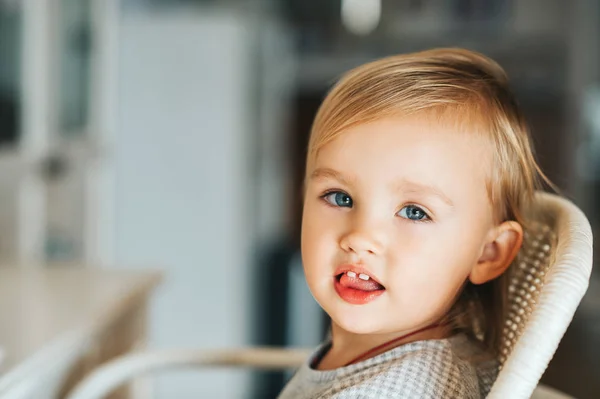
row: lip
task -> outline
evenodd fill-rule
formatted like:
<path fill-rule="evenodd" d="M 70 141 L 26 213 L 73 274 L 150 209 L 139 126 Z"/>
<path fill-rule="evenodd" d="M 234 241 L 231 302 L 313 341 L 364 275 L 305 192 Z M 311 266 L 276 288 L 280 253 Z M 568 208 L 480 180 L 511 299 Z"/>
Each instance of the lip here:
<path fill-rule="evenodd" d="M 378 290 L 374 291 L 364 291 L 342 286 L 338 280 L 338 279 L 334 277 L 333 282 L 335 290 L 342 300 L 354 305 L 363 305 L 368 303 L 376 299 L 384 293 L 385 289 Z"/>
<path fill-rule="evenodd" d="M 345 273 L 349 271 L 352 271 L 358 274 L 365 274 L 367 275 L 376 282 L 381 285 L 385 287 L 377 277 L 373 275 L 373 273 L 365 268 L 358 266 L 349 264 L 345 264 L 340 266 L 335 270 L 334 277 L 336 277 L 343 273 Z"/>
<path fill-rule="evenodd" d="M 365 274 L 383 287 L 383 284 L 380 283 L 377 278 L 372 275 L 372 273 L 365 268 L 353 265 L 342 265 L 336 269 L 333 279 L 334 288 L 336 292 L 340 297 L 340 298 L 348 303 L 355 305 L 364 305 L 376 299 L 385 292 L 385 287 L 383 289 L 372 291 L 366 291 L 343 286 L 340 282 L 338 277 L 345 272 L 352 271 L 358 274 Z"/>

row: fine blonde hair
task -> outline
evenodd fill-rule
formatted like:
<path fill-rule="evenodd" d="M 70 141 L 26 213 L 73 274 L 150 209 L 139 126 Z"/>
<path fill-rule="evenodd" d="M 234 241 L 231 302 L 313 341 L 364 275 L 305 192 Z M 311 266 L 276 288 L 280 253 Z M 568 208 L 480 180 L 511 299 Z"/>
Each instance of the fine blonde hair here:
<path fill-rule="evenodd" d="M 535 161 L 528 127 L 509 87 L 506 73 L 496 62 L 481 54 L 464 49 L 448 48 L 387 57 L 358 67 L 345 74 L 327 95 L 317 113 L 312 128 L 308 147 L 306 176 L 310 175 L 319 150 L 352 126 L 372 122 L 386 117 L 422 113 L 462 125 L 467 125 L 474 134 L 480 134 L 489 139 L 492 146 L 493 159 L 486 185 L 488 195 L 494 210 L 494 219 L 498 223 L 511 219 L 527 227 L 526 212 L 543 180 L 551 185 Z M 494 355 L 500 346 L 501 330 L 506 310 L 506 274 L 488 283 L 477 285 L 467 282 L 464 289 L 448 315 L 454 329 L 465 331 L 479 337 Z"/>

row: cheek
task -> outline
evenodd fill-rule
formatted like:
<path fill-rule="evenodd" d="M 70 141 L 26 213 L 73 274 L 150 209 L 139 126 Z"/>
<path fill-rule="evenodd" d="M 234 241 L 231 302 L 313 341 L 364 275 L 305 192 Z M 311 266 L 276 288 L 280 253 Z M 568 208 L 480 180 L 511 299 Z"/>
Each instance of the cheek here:
<path fill-rule="evenodd" d="M 331 257 L 335 247 L 335 230 L 334 226 L 328 218 L 326 212 L 321 211 L 321 207 L 313 203 L 305 204 L 303 216 L 301 238 L 301 247 L 302 259 L 306 275 L 308 279 L 320 269 L 325 269 L 327 260 Z"/>
<path fill-rule="evenodd" d="M 393 294 L 398 302 L 407 304 L 406 308 L 411 309 L 415 314 L 424 313 L 431 315 L 445 311 L 460 290 L 477 260 L 477 247 L 474 241 L 458 234 L 450 234 L 442 229 L 431 226 L 413 226 L 413 230 L 402 234 L 403 238 L 394 250 L 394 258 L 392 262 L 398 266 L 394 270 L 393 280 L 397 284 Z"/>

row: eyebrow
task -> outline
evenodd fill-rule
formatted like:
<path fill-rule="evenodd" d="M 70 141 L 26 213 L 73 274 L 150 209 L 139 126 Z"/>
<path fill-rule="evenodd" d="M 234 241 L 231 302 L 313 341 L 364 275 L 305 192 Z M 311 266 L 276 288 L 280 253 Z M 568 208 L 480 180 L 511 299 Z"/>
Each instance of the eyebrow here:
<path fill-rule="evenodd" d="M 351 185 L 351 179 L 347 178 L 339 172 L 333 169 L 329 168 L 316 168 L 311 175 L 311 180 L 313 179 L 326 178 L 330 178 L 338 181 L 343 184 L 348 186 Z"/>
<path fill-rule="evenodd" d="M 427 185 L 404 179 L 402 179 L 393 186 L 394 190 L 429 196 L 433 196 L 438 198 L 448 205 L 454 208 L 454 204 L 450 198 L 440 189 L 434 186 Z M 311 179 L 329 178 L 336 180 L 341 183 L 348 186 L 351 185 L 352 180 L 346 177 L 336 170 L 329 168 L 317 168 L 311 175 Z"/>
<path fill-rule="evenodd" d="M 428 196 L 433 196 L 438 198 L 451 207 L 454 207 L 454 204 L 450 198 L 440 189 L 434 186 L 427 185 L 403 179 L 398 183 L 396 184 L 395 188 L 400 191 L 413 193 L 420 194 Z"/>

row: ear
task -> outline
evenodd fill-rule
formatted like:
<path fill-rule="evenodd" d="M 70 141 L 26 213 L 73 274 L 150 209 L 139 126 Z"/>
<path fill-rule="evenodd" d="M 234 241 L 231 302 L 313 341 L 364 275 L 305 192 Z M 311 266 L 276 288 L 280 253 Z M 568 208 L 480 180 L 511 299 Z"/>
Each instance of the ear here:
<path fill-rule="evenodd" d="M 523 230 L 520 224 L 514 221 L 506 221 L 490 230 L 489 236 L 478 261 L 468 277 L 473 284 L 481 284 L 494 279 L 501 275 L 508 268 L 520 249 L 523 239 Z"/>

